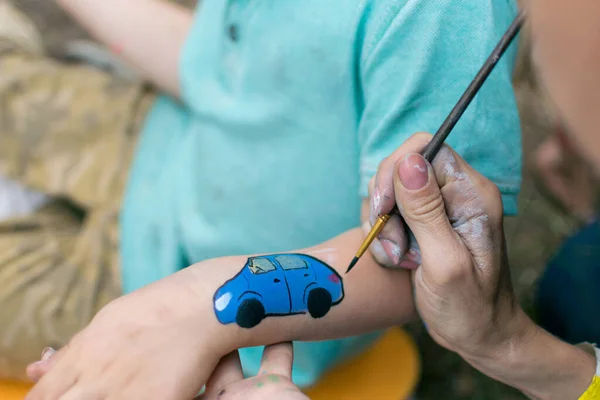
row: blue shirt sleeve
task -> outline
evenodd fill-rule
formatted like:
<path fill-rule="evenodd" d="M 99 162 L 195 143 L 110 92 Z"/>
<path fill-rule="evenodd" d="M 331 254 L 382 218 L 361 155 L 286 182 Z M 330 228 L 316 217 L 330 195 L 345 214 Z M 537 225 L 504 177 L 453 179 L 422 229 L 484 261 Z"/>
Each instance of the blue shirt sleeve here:
<path fill-rule="evenodd" d="M 364 106 L 359 128 L 361 181 L 361 195 L 366 197 L 369 180 L 375 175 L 379 163 L 414 133 L 422 131 L 434 133 L 443 121 L 478 71 L 516 15 L 516 5 L 506 0 L 459 1 L 455 0 L 405 0 L 390 3 L 378 2 L 365 14 L 359 72 Z M 516 214 L 521 175 L 521 135 L 519 118 L 512 85 L 512 77 L 517 45 L 513 45 L 498 65 L 451 134 L 447 142 L 472 166 L 495 183 L 503 194 L 505 214 Z"/>

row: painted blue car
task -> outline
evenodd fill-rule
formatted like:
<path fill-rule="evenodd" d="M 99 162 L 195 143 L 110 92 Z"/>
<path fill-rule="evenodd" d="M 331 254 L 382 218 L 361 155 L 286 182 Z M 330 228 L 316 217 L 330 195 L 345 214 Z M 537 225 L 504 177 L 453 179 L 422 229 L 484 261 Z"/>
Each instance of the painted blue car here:
<path fill-rule="evenodd" d="M 256 327 L 265 317 L 308 313 L 314 318 L 320 318 L 326 315 L 331 307 L 341 302 L 344 296 L 343 284 L 340 275 L 325 263 L 313 257 L 302 254 L 277 254 L 250 258 L 239 273 L 220 287 L 214 295 L 214 307 L 218 320 L 224 324 L 235 323 L 244 328 Z"/>

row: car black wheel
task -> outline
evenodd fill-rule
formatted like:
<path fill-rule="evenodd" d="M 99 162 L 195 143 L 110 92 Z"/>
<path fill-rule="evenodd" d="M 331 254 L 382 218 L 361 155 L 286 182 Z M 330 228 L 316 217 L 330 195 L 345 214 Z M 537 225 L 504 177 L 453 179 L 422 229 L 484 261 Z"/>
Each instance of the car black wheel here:
<path fill-rule="evenodd" d="M 247 299 L 242 302 L 239 307 L 236 317 L 236 321 L 239 326 L 243 328 L 250 328 L 254 327 L 260 323 L 265 317 L 265 310 L 263 304 L 259 300 L 255 299 Z"/>
<path fill-rule="evenodd" d="M 310 314 L 313 318 L 322 318 L 328 313 L 331 308 L 332 304 L 332 298 L 330 293 L 326 290 L 322 288 L 315 288 L 317 289 L 312 289 L 309 293 L 307 301 L 307 307 Z"/>

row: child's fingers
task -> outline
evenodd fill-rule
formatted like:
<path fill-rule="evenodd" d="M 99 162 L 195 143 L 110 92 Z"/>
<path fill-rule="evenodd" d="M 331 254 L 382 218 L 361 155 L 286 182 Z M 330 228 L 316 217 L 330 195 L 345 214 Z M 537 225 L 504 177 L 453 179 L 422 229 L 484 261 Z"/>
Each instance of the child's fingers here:
<path fill-rule="evenodd" d="M 266 345 L 263 355 L 260 374 L 274 374 L 283 376 L 291 379 L 293 356 L 293 346 L 291 342 L 286 342 L 267 346 Z"/>
<path fill-rule="evenodd" d="M 31 381 L 36 382 L 46 373 L 48 372 L 57 361 L 59 357 L 54 349 L 48 347 L 43 350 L 40 360 L 31 364 L 27 366 L 26 372 L 28 377 Z"/>
<path fill-rule="evenodd" d="M 71 356 L 67 355 L 67 359 L 62 361 L 62 363 L 58 363 L 56 359 L 60 352 L 59 352 L 46 361 L 51 367 L 40 377 L 39 381 L 26 396 L 26 400 L 51 399 L 60 399 L 64 394 L 68 392 L 77 384 L 78 376 L 77 372 L 72 369 L 73 361 Z"/>
<path fill-rule="evenodd" d="M 238 351 L 234 351 L 222 358 L 209 379 L 206 385 L 206 396 L 212 395 L 216 394 L 228 385 L 242 380 L 244 379 Z"/>
<path fill-rule="evenodd" d="M 37 361 L 27 366 L 26 370 L 27 378 L 33 382 L 37 382 L 46 373 L 49 368 L 46 361 Z"/>

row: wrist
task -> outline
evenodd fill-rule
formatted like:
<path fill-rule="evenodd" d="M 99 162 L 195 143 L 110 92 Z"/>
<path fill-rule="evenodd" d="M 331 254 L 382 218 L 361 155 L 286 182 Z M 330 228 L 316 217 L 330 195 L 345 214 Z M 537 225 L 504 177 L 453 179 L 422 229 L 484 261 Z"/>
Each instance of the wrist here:
<path fill-rule="evenodd" d="M 506 340 L 488 351 L 475 355 L 463 356 L 466 360 L 476 368 L 485 374 L 510 386 L 517 388 L 532 398 L 539 399 L 547 399 L 576 400 L 583 394 L 591 382 L 596 371 L 596 362 L 595 358 L 581 349 L 561 341 L 545 331 L 520 311 L 508 330 L 513 336 L 507 336 Z"/>
<path fill-rule="evenodd" d="M 524 312 L 519 306 L 516 306 L 508 317 L 492 331 L 485 335 L 486 341 L 465 351 L 458 353 L 465 359 L 484 364 L 497 362 L 498 357 L 509 359 L 522 348 L 535 341 L 535 337 L 539 334 L 540 329 Z"/>
<path fill-rule="evenodd" d="M 201 262 L 184 269 L 175 275 L 185 287 L 190 296 L 189 301 L 192 306 L 193 311 L 190 315 L 198 326 L 209 335 L 211 348 L 221 356 L 243 347 L 248 347 L 263 343 L 257 343 L 257 332 L 261 328 L 247 329 L 240 328 L 237 324 L 224 324 L 219 321 L 215 309 L 215 297 L 220 287 L 238 273 L 239 266 L 244 264 L 245 257 L 222 257 Z"/>
<path fill-rule="evenodd" d="M 185 318 L 189 323 L 190 329 L 197 332 L 198 341 L 203 346 L 208 348 L 212 354 L 220 358 L 242 346 L 239 333 L 230 326 L 222 325 L 215 316 L 213 300 L 214 294 L 220 283 L 222 269 L 219 260 L 208 260 L 190 266 L 163 280 L 166 284 L 167 280 L 177 292 L 177 301 L 170 301 L 170 315 L 174 318 Z"/>

